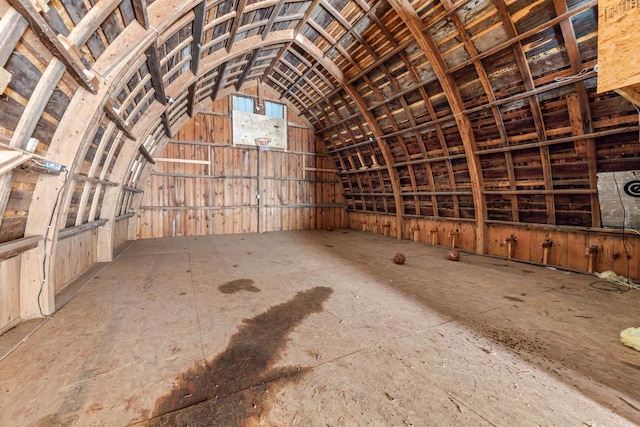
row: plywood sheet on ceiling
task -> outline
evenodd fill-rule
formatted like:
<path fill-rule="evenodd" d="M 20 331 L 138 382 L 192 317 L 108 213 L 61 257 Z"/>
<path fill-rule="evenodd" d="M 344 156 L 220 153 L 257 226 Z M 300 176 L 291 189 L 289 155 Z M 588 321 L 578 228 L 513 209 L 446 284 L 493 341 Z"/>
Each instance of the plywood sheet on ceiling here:
<path fill-rule="evenodd" d="M 640 51 L 637 44 L 639 39 L 638 30 L 640 26 L 640 2 L 633 0 L 600 0 L 598 8 L 599 12 L 598 31 L 598 93 L 640 84 Z"/>

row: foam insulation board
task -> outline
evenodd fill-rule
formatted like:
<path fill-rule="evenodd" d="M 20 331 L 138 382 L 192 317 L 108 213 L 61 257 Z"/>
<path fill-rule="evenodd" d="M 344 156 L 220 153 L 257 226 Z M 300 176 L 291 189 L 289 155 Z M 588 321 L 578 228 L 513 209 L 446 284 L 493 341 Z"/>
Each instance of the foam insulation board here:
<path fill-rule="evenodd" d="M 602 225 L 606 228 L 622 228 L 624 220 L 624 228 L 629 228 L 640 229 L 640 171 L 623 171 L 621 172 L 614 172 L 598 173 L 598 190 L 601 213 Z"/>

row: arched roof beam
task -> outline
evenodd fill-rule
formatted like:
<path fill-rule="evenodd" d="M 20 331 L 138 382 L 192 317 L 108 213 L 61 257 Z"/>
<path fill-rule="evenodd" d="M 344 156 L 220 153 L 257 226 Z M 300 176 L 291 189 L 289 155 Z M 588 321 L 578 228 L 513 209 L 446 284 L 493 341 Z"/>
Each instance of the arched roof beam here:
<path fill-rule="evenodd" d="M 465 151 L 469 173 L 473 197 L 476 225 L 476 252 L 481 254 L 486 252 L 485 230 L 486 224 L 486 211 L 482 189 L 482 178 L 480 164 L 476 149 L 476 143 L 468 116 L 463 114 L 464 106 L 460 93 L 451 75 L 447 73 L 447 69 L 443 58 L 433 40 L 423 32 L 424 24 L 408 0 L 388 0 L 391 6 L 405 23 L 431 65 L 439 80 L 454 116 Z"/>
<path fill-rule="evenodd" d="M 345 82 L 342 72 L 336 67 L 334 63 L 328 60 L 320 49 L 300 34 L 297 34 L 294 41 L 299 45 L 328 71 L 341 84 L 345 91 L 356 104 L 375 139 L 384 158 L 391 182 L 393 193 L 396 214 L 397 228 L 397 238 L 401 240 L 402 236 L 404 209 L 401 194 L 401 190 L 399 180 L 396 169 L 393 166 L 394 160 L 388 145 L 382 138 L 383 132 L 374 116 L 366 109 L 366 102 L 354 86 Z"/>

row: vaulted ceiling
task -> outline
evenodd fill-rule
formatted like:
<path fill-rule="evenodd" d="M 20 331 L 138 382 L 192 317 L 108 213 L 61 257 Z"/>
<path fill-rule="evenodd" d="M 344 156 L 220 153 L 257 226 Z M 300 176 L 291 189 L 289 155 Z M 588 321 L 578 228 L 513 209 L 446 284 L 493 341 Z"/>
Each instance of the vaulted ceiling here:
<path fill-rule="evenodd" d="M 0 99 L 0 148 L 29 155 L 35 137 L 36 164 L 2 174 L 0 242 L 42 233 L 53 207 L 62 204 L 62 229 L 134 211 L 151 156 L 198 109 L 254 80 L 273 89 L 296 113 L 304 116 L 315 129 L 317 140 L 336 161 L 349 210 L 392 214 L 401 217 L 439 217 L 471 220 L 482 226 L 492 221 L 601 227 L 596 173 L 639 168 L 638 115 L 632 104 L 613 92 L 597 94 L 597 0 L 442 0 L 262 0 L 183 1 L 171 0 L 0 0 L 0 65 L 11 77 Z M 63 178 L 42 174 L 36 165 L 46 160 L 68 166 L 73 185 L 56 198 Z M 20 208 L 6 208 L 18 198 Z"/>

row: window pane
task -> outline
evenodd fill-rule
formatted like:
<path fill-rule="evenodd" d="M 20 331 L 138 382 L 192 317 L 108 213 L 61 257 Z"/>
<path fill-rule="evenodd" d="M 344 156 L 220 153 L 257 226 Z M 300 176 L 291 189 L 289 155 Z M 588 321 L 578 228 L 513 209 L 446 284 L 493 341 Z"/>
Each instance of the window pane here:
<path fill-rule="evenodd" d="M 279 118 L 284 118 L 284 105 L 282 104 L 272 102 L 268 101 L 265 101 L 265 115 L 267 116 Z"/>
<path fill-rule="evenodd" d="M 235 105 L 234 110 L 250 113 L 254 113 L 254 102 L 253 98 L 238 96 L 234 96 L 234 103 Z"/>

